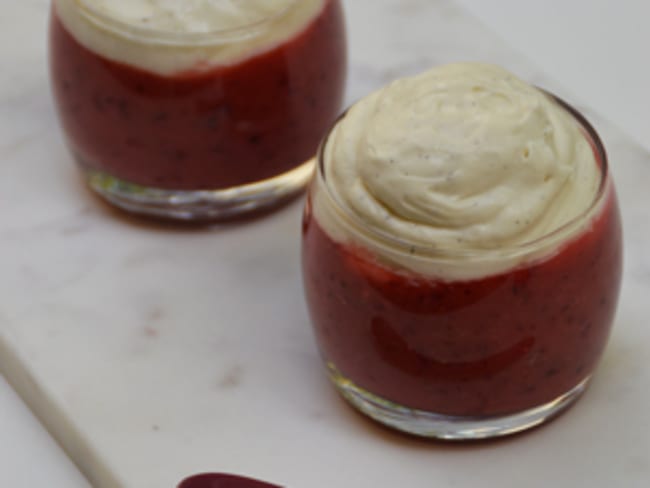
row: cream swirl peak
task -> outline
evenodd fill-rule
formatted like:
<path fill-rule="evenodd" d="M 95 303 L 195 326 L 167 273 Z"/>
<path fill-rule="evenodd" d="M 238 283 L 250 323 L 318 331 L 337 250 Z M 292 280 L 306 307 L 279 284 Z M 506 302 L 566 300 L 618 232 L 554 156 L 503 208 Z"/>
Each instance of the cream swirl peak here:
<path fill-rule="evenodd" d="M 591 146 L 572 117 L 543 93 L 496 66 L 477 64 L 455 64 L 440 67 L 416 77 L 400 80 L 373 94 L 353 107 L 332 133 L 326 150 L 328 182 L 341 200 L 370 224 L 413 243 L 453 248 L 480 249 L 517 245 L 536 239 L 560 227 L 586 209 L 593 199 L 600 181 L 600 174 Z"/>
<path fill-rule="evenodd" d="M 231 64 L 280 44 L 304 29 L 322 10 L 326 0 L 54 0 L 57 13 L 65 26 L 84 46 L 108 58 L 164 75 L 191 70 L 205 70 L 217 65 Z"/>
<path fill-rule="evenodd" d="M 367 228 L 417 246 L 464 252 L 509 249 L 538 239 L 563 226 L 588 209 L 596 196 L 601 180 L 601 173 L 591 145 L 574 117 L 547 95 L 497 66 L 475 63 L 463 63 L 438 67 L 415 77 L 400 80 L 370 95 L 352 107 L 330 134 L 324 153 L 324 173 L 332 195 L 350 212 L 366 223 Z M 334 237 L 347 237 L 327 212 L 320 212 L 321 202 L 317 201 L 315 207 L 324 226 Z"/>

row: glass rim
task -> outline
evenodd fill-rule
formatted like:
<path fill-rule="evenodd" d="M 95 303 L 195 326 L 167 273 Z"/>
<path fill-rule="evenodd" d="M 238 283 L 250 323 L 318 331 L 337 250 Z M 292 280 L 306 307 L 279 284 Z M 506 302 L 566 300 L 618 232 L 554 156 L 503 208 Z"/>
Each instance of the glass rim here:
<path fill-rule="evenodd" d="M 610 178 L 607 152 L 598 132 L 582 113 L 561 98 L 542 88 L 535 87 L 566 111 L 575 119 L 593 150 L 600 173 L 599 185 L 590 203 L 577 215 L 559 227 L 537 238 L 522 243 L 495 248 L 482 249 L 478 248 L 462 250 L 447 246 L 424 245 L 420 243 L 414 243 L 368 225 L 364 220 L 349 209 L 332 190 L 329 186 L 325 170 L 325 151 L 330 138 L 334 130 L 345 117 L 351 106 L 337 118 L 324 137 L 317 151 L 317 178 L 321 180 L 328 199 L 333 205 L 337 213 L 345 219 L 361 235 L 389 248 L 391 252 L 398 252 L 412 259 L 474 258 L 474 260 L 515 257 L 533 254 L 546 244 L 562 238 L 569 231 L 590 217 L 607 195 L 608 182 Z"/>
<path fill-rule="evenodd" d="M 171 30 L 135 25 L 101 12 L 84 0 L 71 0 L 85 19 L 101 28 L 122 36 L 122 37 L 147 44 L 174 46 L 195 46 L 212 45 L 229 42 L 249 40 L 262 32 L 265 27 L 286 15 L 300 0 L 289 0 L 288 4 L 270 16 L 242 25 L 230 28 L 217 29 L 199 32 L 176 32 Z"/>

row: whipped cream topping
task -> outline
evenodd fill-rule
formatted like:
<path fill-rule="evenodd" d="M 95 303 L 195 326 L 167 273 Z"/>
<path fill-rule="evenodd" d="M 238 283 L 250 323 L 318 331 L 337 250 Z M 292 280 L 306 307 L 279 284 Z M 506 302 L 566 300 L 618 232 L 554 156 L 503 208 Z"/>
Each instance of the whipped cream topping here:
<path fill-rule="evenodd" d="M 84 46 L 107 58 L 157 73 L 167 75 L 192 70 L 210 69 L 215 66 L 231 64 L 274 47 L 299 33 L 321 12 L 326 0 L 54 0 L 57 14 L 66 28 Z"/>
<path fill-rule="evenodd" d="M 574 117 L 544 93 L 497 66 L 474 63 L 441 66 L 415 77 L 399 80 L 367 97 L 352 107 L 330 134 L 324 152 L 324 175 L 333 200 L 365 225 L 365 229 L 343 221 L 331 209 L 322 191 L 316 191 L 314 209 L 325 230 L 338 240 L 364 239 L 364 245 L 374 247 L 379 257 L 419 272 L 433 273 L 442 278 L 466 278 L 482 276 L 511 268 L 530 256 L 514 256 L 513 249 L 541 238 L 567 225 L 590 208 L 600 188 L 601 173 L 591 145 Z M 372 232 L 393 237 L 416 249 L 441 250 L 444 257 L 429 266 L 415 251 L 398 256 L 389 256 L 368 236 Z M 533 253 L 535 258 L 550 254 L 560 244 L 545 239 Z M 578 231 L 565 229 L 571 235 Z"/>
<path fill-rule="evenodd" d="M 106 16 L 130 25 L 137 25 L 154 30 L 183 33 L 202 33 L 246 27 L 282 13 L 297 0 L 79 0 L 80 4 L 90 8 Z"/>

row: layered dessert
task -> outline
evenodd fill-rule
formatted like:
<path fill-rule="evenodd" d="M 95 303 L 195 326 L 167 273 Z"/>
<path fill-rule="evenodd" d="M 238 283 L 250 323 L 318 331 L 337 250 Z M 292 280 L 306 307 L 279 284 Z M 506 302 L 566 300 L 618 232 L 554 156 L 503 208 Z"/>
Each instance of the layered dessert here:
<path fill-rule="evenodd" d="M 146 188 L 174 191 L 221 190 L 265 181 L 293 171 L 311 158 L 324 132 L 338 114 L 342 100 L 346 67 L 345 35 L 342 9 L 338 0 L 250 0 L 238 2 L 223 0 L 150 1 L 142 0 L 54 0 L 50 34 L 51 75 L 60 118 L 71 149 L 85 171 Z"/>
<path fill-rule="evenodd" d="M 618 209 L 604 150 L 595 132 L 579 114 L 559 100 L 496 66 L 474 63 L 441 66 L 416 77 L 399 80 L 359 101 L 341 118 L 323 143 L 318 174 L 312 186 L 304 220 L 303 264 L 306 295 L 317 340 L 336 384 L 355 405 L 384 422 L 419 434 L 455 438 L 454 423 L 472 418 L 473 430 L 457 436 L 480 437 L 481 418 L 494 424 L 482 433 L 487 436 L 513 432 L 536 424 L 566 405 L 582 391 L 606 345 L 617 302 L 621 270 L 621 233 Z M 435 419 L 448 421 L 441 435 Z M 509 417 L 508 430 L 497 422 Z M 407 425 L 415 418 L 418 428 Z"/>

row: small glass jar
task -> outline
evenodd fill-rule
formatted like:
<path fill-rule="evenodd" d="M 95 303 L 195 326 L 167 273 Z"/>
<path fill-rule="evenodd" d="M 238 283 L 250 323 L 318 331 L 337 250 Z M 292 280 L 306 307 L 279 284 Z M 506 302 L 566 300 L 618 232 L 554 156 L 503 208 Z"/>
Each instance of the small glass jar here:
<path fill-rule="evenodd" d="M 457 250 L 418 246 L 392 235 L 380 234 L 347 208 L 330 188 L 324 168 L 325 139 L 319 155 L 319 166 L 308 196 L 303 225 L 303 271 L 306 296 L 314 331 L 333 384 L 352 405 L 373 419 L 396 429 L 421 436 L 458 440 L 489 438 L 515 433 L 543 423 L 569 406 L 585 389 L 607 343 L 618 300 L 622 261 L 622 237 L 618 206 L 603 144 L 590 124 L 572 108 L 556 99 L 576 120 L 592 146 L 600 169 L 600 187 L 593 201 L 577 218 L 542 238 L 512 248 L 469 253 Z M 441 279 L 434 274 L 419 273 L 389 263 L 403 263 L 406 258 L 422 270 L 445 269 L 460 277 L 470 267 L 501 261 L 518 263 L 512 267 L 477 279 Z"/>
<path fill-rule="evenodd" d="M 301 191 L 313 173 L 313 156 L 323 135 L 340 111 L 346 79 L 346 46 L 343 11 L 339 0 L 286 0 L 269 9 L 259 2 L 250 2 L 256 9 L 233 23 L 213 27 L 210 18 L 211 1 L 195 12 L 188 27 L 178 28 L 177 24 L 185 19 L 179 5 L 178 19 L 164 10 L 151 11 L 147 1 L 108 8 L 109 2 L 98 0 L 53 0 L 50 29 L 50 65 L 52 87 L 60 121 L 71 151 L 91 188 L 112 204 L 131 212 L 181 220 L 197 220 L 227 218 L 275 205 Z"/>

